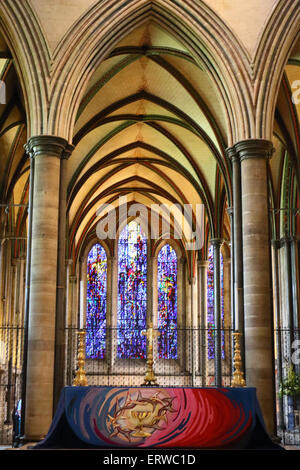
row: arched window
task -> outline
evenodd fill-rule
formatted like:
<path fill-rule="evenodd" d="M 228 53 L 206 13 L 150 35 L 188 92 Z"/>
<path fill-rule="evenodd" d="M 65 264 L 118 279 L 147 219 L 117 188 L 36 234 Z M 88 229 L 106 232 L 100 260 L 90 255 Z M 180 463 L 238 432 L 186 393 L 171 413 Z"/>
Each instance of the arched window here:
<path fill-rule="evenodd" d="M 117 297 L 117 307 L 116 312 L 112 312 L 112 322 L 115 326 L 116 337 L 116 359 L 147 359 L 147 339 L 145 335 L 148 326 L 147 319 L 156 324 L 151 315 L 156 316 L 158 332 L 156 353 L 159 359 L 178 359 L 178 260 L 176 252 L 170 244 L 165 244 L 160 250 L 157 257 L 157 310 L 149 313 L 149 320 L 147 316 L 148 308 L 147 278 L 149 271 L 147 264 L 147 238 L 140 225 L 137 221 L 131 221 L 122 229 L 117 242 L 117 253 L 118 263 L 117 284 L 113 290 Z M 108 331 L 107 326 L 107 294 L 107 278 L 113 275 L 108 270 L 106 251 L 100 243 L 96 243 L 88 253 L 87 262 L 86 343 L 86 359 L 104 359 L 108 353 L 108 346 L 114 336 L 113 327 Z"/>
<path fill-rule="evenodd" d="M 140 226 L 136 221 L 132 221 L 125 226 L 120 235 L 118 243 L 118 302 L 117 321 L 118 337 L 117 354 L 118 358 L 127 359 L 146 358 L 146 338 L 141 332 L 146 329 L 147 305 L 147 239 Z"/>
<path fill-rule="evenodd" d="M 107 258 L 105 250 L 102 245 L 98 243 L 93 246 L 89 252 L 87 260 L 87 299 L 86 322 L 86 358 L 104 358 L 106 351 L 106 309 L 107 287 Z"/>
<path fill-rule="evenodd" d="M 175 251 L 168 243 L 159 250 L 157 265 L 158 279 L 158 329 L 160 333 L 158 340 L 158 357 L 161 359 L 177 359 L 177 256 Z"/>
<path fill-rule="evenodd" d="M 208 259 L 207 284 L 207 318 L 208 340 L 208 359 L 214 359 L 214 350 L 215 346 L 214 341 L 215 326 L 214 315 L 214 269 L 213 250 L 213 246 L 210 246 L 209 251 Z M 221 327 L 224 328 L 224 302 L 223 275 L 223 257 L 221 253 L 220 258 L 220 266 L 221 288 Z M 224 331 L 222 331 L 221 338 L 221 354 L 223 360 L 225 357 L 225 346 Z"/>

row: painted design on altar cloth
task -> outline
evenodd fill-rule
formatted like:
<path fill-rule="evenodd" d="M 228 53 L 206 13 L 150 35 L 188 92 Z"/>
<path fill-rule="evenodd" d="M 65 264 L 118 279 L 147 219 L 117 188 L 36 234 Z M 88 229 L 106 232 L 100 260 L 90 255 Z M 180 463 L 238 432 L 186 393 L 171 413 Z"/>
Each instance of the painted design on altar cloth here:
<path fill-rule="evenodd" d="M 168 412 L 173 413 L 177 411 L 173 407 L 173 401 L 176 397 L 159 396 L 162 394 L 158 391 L 150 397 L 143 396 L 140 390 L 137 391 L 133 393 L 128 391 L 125 401 L 121 402 L 117 399 L 112 415 L 108 414 L 108 420 L 112 429 L 111 437 L 120 435 L 124 436 L 128 441 L 132 441 L 132 438 L 145 438 L 150 436 L 154 431 L 164 429 L 164 423 L 168 425 Z"/>
<path fill-rule="evenodd" d="M 193 388 L 129 387 L 69 387 L 66 405 L 68 422 L 73 432 L 80 439 L 90 445 L 100 447 L 160 447 L 219 448 L 233 446 L 241 440 L 252 428 L 254 424 L 252 412 L 252 401 L 244 398 L 238 389 L 226 390 Z"/>

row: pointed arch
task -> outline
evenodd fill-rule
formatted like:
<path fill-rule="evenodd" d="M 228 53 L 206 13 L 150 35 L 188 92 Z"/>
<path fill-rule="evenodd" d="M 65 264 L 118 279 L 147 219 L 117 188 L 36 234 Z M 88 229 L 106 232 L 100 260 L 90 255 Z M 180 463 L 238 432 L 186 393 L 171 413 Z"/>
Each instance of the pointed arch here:
<path fill-rule="evenodd" d="M 238 139 L 237 132 L 242 133 L 240 140 L 249 137 L 253 124 L 251 90 L 251 70 L 246 50 L 242 44 L 217 14 L 202 1 L 197 3 L 188 1 L 183 5 L 167 0 L 148 1 L 144 0 L 132 1 L 118 5 L 111 1 L 97 3 L 80 18 L 67 33 L 56 51 L 53 68 L 50 116 L 52 134 L 64 135 L 67 140 L 72 140 L 72 132 L 80 102 L 90 78 L 99 65 L 110 53 L 115 45 L 130 32 L 146 22 L 152 21 L 169 32 L 182 42 L 196 61 L 206 70 L 215 86 L 218 95 L 223 104 L 224 114 L 227 121 L 229 145 Z M 238 79 L 243 70 L 243 80 Z"/>

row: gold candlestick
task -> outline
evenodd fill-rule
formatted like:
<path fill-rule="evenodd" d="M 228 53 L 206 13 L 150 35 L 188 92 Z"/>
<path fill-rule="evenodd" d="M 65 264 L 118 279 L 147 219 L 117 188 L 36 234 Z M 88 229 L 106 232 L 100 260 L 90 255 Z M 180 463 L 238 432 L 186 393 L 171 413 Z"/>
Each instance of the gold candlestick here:
<path fill-rule="evenodd" d="M 88 384 L 85 371 L 84 369 L 85 361 L 85 331 L 81 330 L 77 332 L 79 338 L 78 343 L 78 353 L 77 358 L 78 368 L 76 372 L 76 375 L 73 382 L 73 386 L 87 386 Z"/>
<path fill-rule="evenodd" d="M 153 332 L 153 325 L 151 322 L 147 331 L 148 332 L 142 332 L 142 335 L 148 336 L 147 337 L 148 346 L 147 351 L 147 368 L 145 376 L 144 382 L 141 386 L 150 385 L 158 385 L 157 382 L 154 372 L 153 367 L 153 339 L 154 335 L 157 336 L 161 333 L 157 332 Z"/>
<path fill-rule="evenodd" d="M 240 348 L 240 338 L 242 334 L 237 332 L 233 334 L 235 343 L 234 346 L 234 359 L 233 363 L 234 365 L 234 369 L 233 378 L 231 383 L 231 387 L 245 387 L 246 385 L 243 372 L 242 369 L 242 362 Z"/>

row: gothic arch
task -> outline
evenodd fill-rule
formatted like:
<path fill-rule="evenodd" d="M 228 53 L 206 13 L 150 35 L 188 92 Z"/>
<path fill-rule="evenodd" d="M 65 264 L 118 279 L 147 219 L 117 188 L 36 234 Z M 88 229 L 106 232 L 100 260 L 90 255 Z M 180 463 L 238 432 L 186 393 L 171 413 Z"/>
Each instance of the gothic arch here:
<path fill-rule="evenodd" d="M 114 7 L 113 1 L 106 1 L 105 5 L 97 3 L 73 25 L 55 51 L 52 80 L 55 85 L 51 92 L 51 104 L 49 118 L 49 133 L 62 136 L 71 141 L 73 127 L 82 94 L 92 74 L 118 41 L 130 31 L 150 20 L 164 27 L 183 42 L 192 53 L 196 61 L 202 64 L 215 84 L 224 106 L 228 129 L 228 145 L 240 138 L 245 138 L 250 135 L 249 126 L 253 116 L 249 116 L 251 109 L 251 85 L 249 64 L 243 46 L 219 17 L 202 1 L 195 5 L 192 1 L 187 1 L 184 9 L 168 0 L 158 0 L 154 2 L 140 0 L 128 2 L 122 6 Z M 242 69 L 244 71 L 243 80 L 238 79 Z"/>
<path fill-rule="evenodd" d="M 280 86 L 286 64 L 293 48 L 300 36 L 300 28 L 299 30 L 300 19 L 299 2 L 295 0 L 287 2 L 280 0 L 275 7 L 270 16 L 260 40 L 252 66 L 254 79 L 254 93 L 253 100 L 255 107 L 255 128 L 253 131 L 253 137 L 272 140 L 275 110 Z"/>
<path fill-rule="evenodd" d="M 51 54 L 48 47 L 47 42 L 38 19 L 31 5 L 29 0 L 24 0 L 20 3 L 13 0 L 1 1 L 0 8 L 1 13 L 0 18 L 0 28 L 8 45 L 13 57 L 15 66 L 23 93 L 25 104 L 27 119 L 27 127 L 28 137 L 35 135 L 47 134 L 48 112 L 51 68 Z"/>

